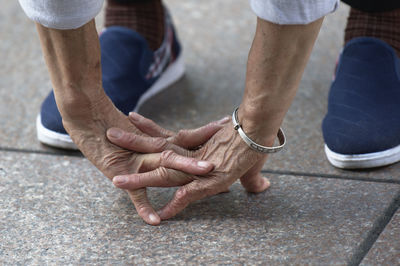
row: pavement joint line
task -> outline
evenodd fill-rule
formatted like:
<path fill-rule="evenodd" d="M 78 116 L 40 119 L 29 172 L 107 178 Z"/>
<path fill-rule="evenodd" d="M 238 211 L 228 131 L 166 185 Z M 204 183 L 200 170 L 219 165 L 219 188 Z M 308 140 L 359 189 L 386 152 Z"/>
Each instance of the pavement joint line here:
<path fill-rule="evenodd" d="M 323 178 L 338 179 L 349 180 L 362 181 L 369 182 L 384 183 L 395 184 L 400 185 L 400 180 L 395 180 L 384 178 L 373 178 L 358 176 L 349 176 L 329 174 L 317 173 L 313 173 L 294 171 L 289 171 L 271 170 L 265 169 L 260 172 L 263 173 L 271 174 L 290 175 L 295 176 L 312 177 Z"/>
<path fill-rule="evenodd" d="M 260 171 L 263 173 L 275 174 L 286 175 L 323 178 L 339 179 L 350 180 L 371 182 L 396 184 L 400 185 L 400 180 L 383 179 L 371 178 L 356 176 L 352 177 L 348 176 L 337 175 L 318 173 L 313 173 L 294 171 L 285 171 L 264 169 Z M 25 149 L 6 147 L 0 147 L 0 151 L 6 152 L 10 152 L 32 154 L 49 155 L 54 156 L 58 156 L 77 157 L 82 158 L 84 157 L 80 152 L 76 151 L 62 151 L 56 152 L 37 150 L 29 149 Z"/>
<path fill-rule="evenodd" d="M 360 264 L 373 246 L 383 231 L 390 222 L 394 215 L 400 208 L 400 191 L 385 211 L 381 216 L 377 218 L 373 225 L 372 229 L 368 232 L 367 236 L 360 244 L 356 249 L 351 259 L 349 260 L 348 265 L 351 266 L 356 265 L 360 265 Z"/>
<path fill-rule="evenodd" d="M 61 151 L 57 152 L 47 151 L 36 150 L 28 149 L 23 149 L 7 147 L 0 147 L 0 153 L 1 151 L 8 152 L 21 153 L 32 154 L 49 155 L 56 156 L 60 156 L 79 157 L 83 157 L 83 156 L 80 152 L 76 151 Z"/>

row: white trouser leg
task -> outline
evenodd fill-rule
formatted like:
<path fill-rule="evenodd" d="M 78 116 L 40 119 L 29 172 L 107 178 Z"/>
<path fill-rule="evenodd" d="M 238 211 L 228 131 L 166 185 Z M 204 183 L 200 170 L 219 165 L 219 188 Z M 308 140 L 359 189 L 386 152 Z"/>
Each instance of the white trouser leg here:
<path fill-rule="evenodd" d="M 104 2 L 104 0 L 20 0 L 18 1 L 29 18 L 49 28 L 60 29 L 75 29 L 82 26 L 91 20 L 100 12 Z"/>
<path fill-rule="evenodd" d="M 283 25 L 288 24 L 308 24 L 336 10 L 339 4 L 339 0 L 249 0 L 253 12 L 259 17 L 270 22 Z"/>

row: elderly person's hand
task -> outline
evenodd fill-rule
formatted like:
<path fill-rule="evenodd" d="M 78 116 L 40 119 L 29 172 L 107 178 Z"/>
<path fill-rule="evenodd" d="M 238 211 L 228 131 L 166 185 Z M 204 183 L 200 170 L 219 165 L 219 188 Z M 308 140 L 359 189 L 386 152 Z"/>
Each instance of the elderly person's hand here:
<path fill-rule="evenodd" d="M 205 175 L 192 175 L 174 171 L 166 171 L 165 167 L 160 167 L 154 170 L 143 173 L 124 175 L 114 177 L 113 182 L 117 187 L 134 191 L 141 188 L 152 186 L 168 187 L 177 186 L 181 186 L 176 192 L 174 198 L 163 208 L 158 212 L 161 219 L 167 219 L 175 215 L 182 210 L 190 203 L 205 197 L 217 194 L 228 190 L 230 185 L 240 178 L 242 184 L 248 192 L 261 192 L 268 188 L 270 184 L 268 180 L 260 175 L 260 171 L 267 157 L 252 150 L 243 142 L 235 131 L 228 118 L 222 130 L 218 131 L 205 145 L 193 152 L 193 156 L 200 160 L 207 160 L 215 165 L 215 170 Z M 169 142 L 185 147 L 192 141 L 190 138 L 201 138 L 201 133 L 199 129 L 190 134 L 184 130 L 176 134 L 160 127 L 152 121 L 141 116 L 135 113 L 131 113 L 129 117 L 131 121 L 135 126 L 151 136 L 168 138 Z M 127 149 L 136 150 L 140 144 L 135 140 L 139 137 L 133 133 L 123 132 L 119 138 L 109 137 L 109 140 L 115 144 Z M 170 157 L 175 157 L 171 152 Z"/>
<path fill-rule="evenodd" d="M 277 25 L 258 18 L 256 33 L 249 55 L 246 78 L 246 87 L 238 115 L 241 126 L 248 137 L 258 144 L 271 147 L 285 115 L 295 95 L 304 70 L 320 28 L 323 18 L 306 25 Z M 257 192 L 265 190 L 270 184 L 258 173 L 266 159 L 266 156 L 251 149 L 233 128 L 232 124 L 226 124 L 223 129 L 219 131 L 202 147 L 194 153 L 195 158 L 209 161 L 215 164 L 214 171 L 204 176 L 183 174 L 174 172 L 167 172 L 161 168 L 145 173 L 120 176 L 113 179 L 114 184 L 120 188 L 133 189 L 149 186 L 181 186 L 175 194 L 173 199 L 163 208 L 159 212 L 161 219 L 167 219 L 175 215 L 193 201 L 227 190 L 231 184 L 240 178 L 247 190 Z M 128 148 L 135 149 L 134 145 L 129 148 L 124 141 L 113 139 L 112 142 Z M 140 128 L 144 128 L 135 123 Z"/>
<path fill-rule="evenodd" d="M 191 159 L 192 151 L 181 147 L 167 141 L 167 139 L 162 137 L 154 138 L 148 137 L 136 129 L 129 121 L 127 117 L 118 111 L 111 105 L 102 105 L 101 112 L 96 117 L 88 116 L 82 116 L 78 119 L 70 120 L 64 118 L 64 125 L 73 140 L 87 158 L 101 171 L 110 179 L 117 175 L 132 173 L 137 173 L 151 171 L 162 167 L 169 175 L 172 168 L 178 170 L 191 174 L 206 174 L 213 170 L 214 166 L 212 163 L 194 158 Z M 160 218 L 151 205 L 147 198 L 145 187 L 134 189 L 130 189 L 128 193 L 139 215 L 149 224 L 156 225 L 160 223 Z M 121 127 L 125 130 L 138 133 L 135 136 L 130 138 L 131 143 L 136 143 L 136 151 L 130 151 L 116 146 L 109 142 L 106 137 L 106 130 L 110 127 Z M 185 147 L 189 148 L 193 148 L 203 144 L 216 132 L 222 128 L 221 122 L 214 122 L 202 128 L 191 131 L 187 131 L 187 137 L 188 141 Z M 109 139 L 118 138 L 119 131 L 115 129 L 107 131 Z M 170 175 L 180 172 L 174 170 Z M 85 113 L 83 109 L 78 113 Z"/>
<path fill-rule="evenodd" d="M 205 178 L 196 177 L 212 170 L 212 165 L 207 165 L 204 172 L 195 170 L 191 175 L 165 168 L 172 166 L 165 163 L 177 157 L 169 152 L 164 153 L 164 163 L 160 155 L 139 155 L 110 144 L 106 138 L 106 130 L 113 127 L 118 127 L 126 131 L 141 135 L 140 131 L 128 122 L 127 117 L 117 111 L 103 90 L 101 72 L 100 48 L 94 20 L 77 29 L 71 30 L 49 29 L 37 23 L 37 27 L 46 63 L 48 67 L 54 90 L 56 103 L 62 117 L 64 126 L 71 137 L 87 158 L 109 178 L 116 176 L 145 171 L 155 179 L 144 178 L 140 185 L 129 187 L 131 197 L 141 217 L 150 224 L 157 224 L 161 221 L 148 202 L 143 189 L 132 191 L 132 187 L 143 187 L 143 181 L 150 180 L 146 185 L 185 185 L 179 189 L 174 198 L 160 213 L 162 219 L 166 219 L 176 214 L 190 202 L 204 196 L 224 191 L 237 179 L 243 176 L 254 176 L 244 185 L 252 190 L 261 190 L 268 186 L 265 180 L 258 175 L 258 171 L 253 171 L 254 175 L 247 173 L 252 167 L 259 170 L 266 157 L 251 150 L 228 124 L 215 134 L 206 144 L 192 154 L 198 159 L 206 159 L 215 164 L 215 170 Z M 246 88 L 239 115 L 244 129 L 254 141 L 263 145 L 271 144 L 293 99 L 323 19 L 306 25 L 277 25 L 258 18 L 256 33 L 249 56 L 246 80 Z M 190 172 L 185 164 L 175 164 L 176 168 Z M 163 149 L 179 151 L 177 145 Z M 181 155 L 188 155 L 187 151 L 183 151 Z M 141 148 L 151 147 L 150 143 Z M 114 182 L 119 183 L 117 177 Z"/>
<path fill-rule="evenodd" d="M 65 30 L 49 29 L 37 23 L 37 27 L 46 61 L 54 89 L 55 99 L 62 118 L 64 127 L 76 145 L 88 159 L 110 179 L 117 175 L 153 170 L 161 166 L 165 167 L 166 171 L 173 169 L 181 170 L 187 173 L 196 174 L 205 174 L 211 171 L 214 167 L 211 163 L 189 158 L 190 152 L 161 138 L 152 139 L 148 138 L 139 130 L 129 122 L 127 116 L 119 112 L 105 93 L 102 86 L 100 52 L 99 41 L 93 20 L 80 28 L 73 30 Z M 134 132 L 138 135 L 137 139 L 139 144 L 136 152 L 125 150 L 110 143 L 106 137 L 106 130 L 112 127 L 119 127 L 130 132 Z M 129 194 L 139 214 L 147 223 L 155 225 L 160 223 L 160 219 L 148 201 L 145 188 L 130 190 Z M 189 138 L 195 140 L 190 146 L 195 147 L 201 145 L 217 131 L 222 127 L 215 123 L 201 130 L 203 139 L 195 138 Z"/>

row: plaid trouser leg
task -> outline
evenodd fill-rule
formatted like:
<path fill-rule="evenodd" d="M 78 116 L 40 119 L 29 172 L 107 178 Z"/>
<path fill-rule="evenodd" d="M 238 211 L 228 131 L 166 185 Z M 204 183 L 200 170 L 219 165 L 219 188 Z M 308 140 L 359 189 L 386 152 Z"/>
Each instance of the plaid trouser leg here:
<path fill-rule="evenodd" d="M 151 49 L 154 50 L 158 49 L 163 41 L 164 37 L 164 8 L 161 0 L 108 0 L 106 11 L 105 27 L 116 26 L 121 26 L 129 28 L 141 34 L 148 42 Z"/>
<path fill-rule="evenodd" d="M 394 48 L 400 57 L 400 1 L 382 0 L 380 1 L 362 0 L 364 6 L 359 9 L 358 5 L 353 5 L 350 11 L 345 32 L 345 43 L 356 37 L 373 37 L 384 41 Z M 353 4 L 361 2 L 357 0 L 345 0 L 345 2 L 351 2 Z M 363 11 L 367 9 L 374 12 Z"/>
<path fill-rule="evenodd" d="M 353 8 L 366 12 L 378 12 L 391 11 L 400 8 L 400 1 L 398 0 L 341 0 L 351 6 Z"/>

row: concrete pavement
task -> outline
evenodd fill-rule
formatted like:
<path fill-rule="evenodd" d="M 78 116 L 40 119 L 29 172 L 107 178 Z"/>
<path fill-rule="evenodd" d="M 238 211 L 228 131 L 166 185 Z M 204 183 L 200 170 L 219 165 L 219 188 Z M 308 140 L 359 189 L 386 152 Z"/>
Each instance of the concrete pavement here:
<path fill-rule="evenodd" d="M 320 125 L 326 110 L 326 102 L 336 58 L 341 49 L 348 8 L 343 4 L 336 13 L 326 18 L 295 100 L 283 124 L 289 141 L 286 150 L 271 157 L 264 167 L 264 173 L 271 179 L 272 187 L 266 192 L 256 195 L 246 193 L 239 184 L 234 184 L 230 192 L 206 199 L 192 205 L 179 215 L 157 227 L 148 226 L 140 220 L 126 194 L 116 188 L 79 153 L 62 151 L 43 146 L 36 141 L 35 121 L 41 102 L 51 88 L 33 23 L 27 19 L 16 1 L 6 1 L 0 11 L 0 158 L 0 263 L 9 265 L 46 264 L 264 264 L 272 265 L 291 264 L 336 264 L 393 265 L 400 264 L 400 210 L 400 164 L 369 171 L 344 171 L 333 168 L 325 159 Z M 162 125 L 174 130 L 184 127 L 195 127 L 228 114 L 240 101 L 243 90 L 247 55 L 254 31 L 255 17 L 251 12 L 246 1 L 204 0 L 200 2 L 167 0 L 183 44 L 187 71 L 185 77 L 175 85 L 150 100 L 140 111 Z M 174 189 L 150 189 L 149 194 L 155 206 L 161 207 L 173 193 Z M 102 19 L 99 15 L 97 27 L 101 28 Z"/>

